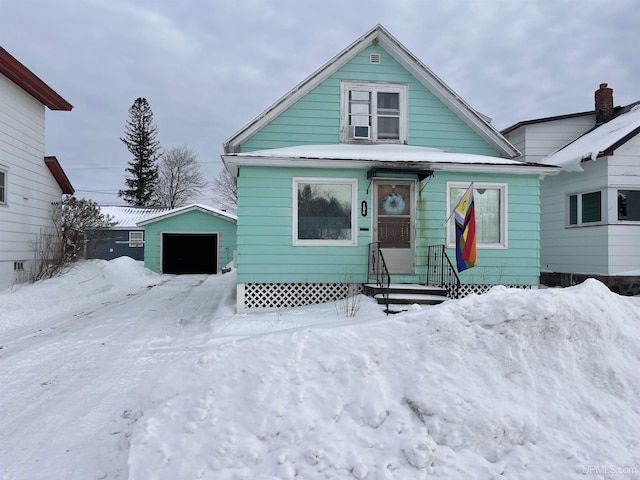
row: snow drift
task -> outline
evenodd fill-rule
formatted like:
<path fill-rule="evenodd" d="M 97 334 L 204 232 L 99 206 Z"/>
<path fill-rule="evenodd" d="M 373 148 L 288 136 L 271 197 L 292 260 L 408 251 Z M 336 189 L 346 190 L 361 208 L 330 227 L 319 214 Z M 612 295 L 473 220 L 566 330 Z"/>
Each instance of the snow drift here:
<path fill-rule="evenodd" d="M 153 389 L 143 416 L 133 428 L 129 458 L 129 473 L 131 480 L 191 478 L 218 479 L 366 479 L 479 478 L 483 479 L 600 478 L 640 478 L 640 304 L 637 298 L 618 297 L 597 281 L 566 289 L 524 291 L 495 287 L 489 293 L 389 317 L 380 317 L 376 305 L 364 299 L 356 322 L 350 324 L 301 326 L 276 333 L 249 336 L 219 344 L 192 360 L 177 362 L 164 371 Z M 296 315 L 314 316 L 313 309 L 301 309 L 268 317 L 274 324 Z M 234 318 L 238 325 L 252 321 L 251 315 Z M 217 321 L 212 319 L 212 340 Z"/>

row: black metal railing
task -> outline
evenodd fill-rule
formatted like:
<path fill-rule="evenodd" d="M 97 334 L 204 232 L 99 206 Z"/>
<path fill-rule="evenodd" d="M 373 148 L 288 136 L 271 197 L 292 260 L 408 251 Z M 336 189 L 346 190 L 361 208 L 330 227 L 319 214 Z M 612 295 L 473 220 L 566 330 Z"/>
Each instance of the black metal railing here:
<path fill-rule="evenodd" d="M 445 245 L 432 245 L 427 247 L 427 262 L 426 285 L 432 285 L 439 286 L 446 289 L 449 297 L 455 299 L 459 298 L 460 286 L 460 280 L 455 269 L 446 252 Z"/>
<path fill-rule="evenodd" d="M 389 314 L 389 303 L 390 275 L 385 260 L 380 248 L 380 242 L 373 242 L 369 244 L 368 273 L 368 283 L 375 283 L 378 288 L 379 288 L 384 300 L 385 308 L 385 312 Z"/>

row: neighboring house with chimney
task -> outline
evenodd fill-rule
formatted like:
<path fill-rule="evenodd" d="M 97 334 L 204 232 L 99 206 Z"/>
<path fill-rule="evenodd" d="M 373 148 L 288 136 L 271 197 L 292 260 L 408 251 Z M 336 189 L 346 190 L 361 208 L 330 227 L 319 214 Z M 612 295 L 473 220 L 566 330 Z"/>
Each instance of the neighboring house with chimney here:
<path fill-rule="evenodd" d="M 29 274 L 36 261 L 35 243 L 41 233 L 53 226 L 52 215 L 52 203 L 60 201 L 64 194 L 73 194 L 74 190 L 55 156 L 45 156 L 45 109 L 70 111 L 73 107 L 39 78 L 0 46 L 0 290 L 29 279 Z"/>
<path fill-rule="evenodd" d="M 523 161 L 561 166 L 561 173 L 545 177 L 541 185 L 541 283 L 550 286 L 564 286 L 578 283 L 587 278 L 597 278 L 609 286 L 613 291 L 624 294 L 640 294 L 640 102 L 624 106 L 614 106 L 612 89 L 602 83 L 595 93 L 595 108 L 591 111 L 519 122 L 501 132 L 523 153 Z"/>

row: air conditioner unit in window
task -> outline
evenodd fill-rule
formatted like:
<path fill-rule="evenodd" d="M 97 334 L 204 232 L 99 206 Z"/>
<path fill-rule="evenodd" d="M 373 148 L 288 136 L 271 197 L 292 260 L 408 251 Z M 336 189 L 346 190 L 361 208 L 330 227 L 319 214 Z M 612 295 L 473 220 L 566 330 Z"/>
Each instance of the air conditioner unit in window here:
<path fill-rule="evenodd" d="M 366 125 L 350 125 L 350 137 L 356 139 L 370 139 L 370 126 Z"/>

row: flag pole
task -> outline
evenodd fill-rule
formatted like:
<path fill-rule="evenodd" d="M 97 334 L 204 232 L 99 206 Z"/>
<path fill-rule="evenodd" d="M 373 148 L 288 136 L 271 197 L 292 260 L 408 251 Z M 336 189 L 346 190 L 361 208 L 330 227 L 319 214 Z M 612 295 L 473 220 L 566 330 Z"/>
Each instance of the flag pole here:
<path fill-rule="evenodd" d="M 451 211 L 451 212 L 448 216 L 443 224 L 443 227 L 446 226 L 450 219 L 454 214 L 456 210 L 469 191 L 474 186 L 474 182 L 471 182 L 471 183 L 467 189 L 460 198 L 457 203 Z"/>

